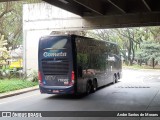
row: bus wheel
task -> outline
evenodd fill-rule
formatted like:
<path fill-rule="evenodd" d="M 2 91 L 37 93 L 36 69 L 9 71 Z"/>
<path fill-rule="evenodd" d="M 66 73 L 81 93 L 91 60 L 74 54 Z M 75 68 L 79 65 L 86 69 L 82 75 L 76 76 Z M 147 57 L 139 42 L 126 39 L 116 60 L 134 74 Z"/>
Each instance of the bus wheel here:
<path fill-rule="evenodd" d="M 120 74 L 118 72 L 117 77 L 118 75 L 118 79 L 120 79 Z"/>
<path fill-rule="evenodd" d="M 94 79 L 92 87 L 91 92 L 95 92 L 97 89 L 97 81 L 95 80 Z"/>
<path fill-rule="evenodd" d="M 119 78 L 119 77 L 118 73 L 116 76 L 115 83 L 117 83 Z"/>
<path fill-rule="evenodd" d="M 117 79 L 116 75 L 113 75 L 113 84 L 117 83 Z"/>
<path fill-rule="evenodd" d="M 88 81 L 87 83 L 86 88 L 86 94 L 90 94 L 92 87 L 91 89 L 91 85 Z"/>

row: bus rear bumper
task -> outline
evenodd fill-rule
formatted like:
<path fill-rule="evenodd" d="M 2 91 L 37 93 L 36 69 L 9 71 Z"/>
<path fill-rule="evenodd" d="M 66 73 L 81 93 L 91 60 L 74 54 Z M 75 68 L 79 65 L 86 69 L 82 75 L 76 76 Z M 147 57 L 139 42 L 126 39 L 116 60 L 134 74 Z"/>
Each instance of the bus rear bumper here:
<path fill-rule="evenodd" d="M 43 86 L 39 85 L 40 91 L 43 95 L 43 93 L 50 94 L 74 94 L 74 86 Z"/>

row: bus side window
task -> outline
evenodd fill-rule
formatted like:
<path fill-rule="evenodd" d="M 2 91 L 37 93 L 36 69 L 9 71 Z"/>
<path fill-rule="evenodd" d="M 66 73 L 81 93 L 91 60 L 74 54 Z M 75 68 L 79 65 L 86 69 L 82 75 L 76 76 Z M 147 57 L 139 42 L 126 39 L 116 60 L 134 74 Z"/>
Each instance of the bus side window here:
<path fill-rule="evenodd" d="M 82 77 L 82 66 L 78 66 L 78 77 Z"/>

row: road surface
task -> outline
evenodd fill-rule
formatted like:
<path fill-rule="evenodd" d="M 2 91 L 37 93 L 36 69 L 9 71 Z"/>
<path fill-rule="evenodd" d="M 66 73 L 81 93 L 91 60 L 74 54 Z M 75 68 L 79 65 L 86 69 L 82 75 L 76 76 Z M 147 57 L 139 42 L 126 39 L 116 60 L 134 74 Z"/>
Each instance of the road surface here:
<path fill-rule="evenodd" d="M 94 93 L 91 94 L 87 96 L 74 97 L 70 95 L 56 95 L 40 94 L 39 90 L 34 91 L 27 93 L 11 97 L 2 99 L 0 101 L 0 111 L 160 111 L 160 71 L 144 70 L 134 70 L 124 69 L 123 72 L 123 76 L 121 80 L 120 79 L 118 83 L 109 85 L 98 90 Z M 160 120 L 160 116 L 159 118 L 139 117 L 99 117 L 101 118 L 95 117 L 77 117 L 79 118 L 71 117 L 56 117 L 52 118 L 34 118 L 31 119 L 41 120 L 41 119 L 48 120 L 55 120 L 53 119 L 60 120 L 64 119 L 71 120 L 79 119 L 88 120 L 98 120 L 96 119 L 105 120 Z M 18 118 L 11 118 L 9 119 L 11 120 L 13 119 L 18 120 Z M 9 118 L 0 118 L 0 119 L 4 120 Z M 26 118 L 27 120 L 30 119 L 29 120 L 32 118 Z"/>

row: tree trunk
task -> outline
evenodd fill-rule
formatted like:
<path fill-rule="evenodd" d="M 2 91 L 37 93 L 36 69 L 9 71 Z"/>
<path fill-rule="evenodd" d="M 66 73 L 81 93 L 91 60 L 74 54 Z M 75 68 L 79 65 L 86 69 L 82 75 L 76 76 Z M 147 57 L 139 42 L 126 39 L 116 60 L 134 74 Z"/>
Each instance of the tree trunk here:
<path fill-rule="evenodd" d="M 139 60 L 139 65 L 142 66 L 142 60 Z"/>
<path fill-rule="evenodd" d="M 153 70 L 155 67 L 155 60 L 156 59 L 152 58 L 152 64 Z"/>

